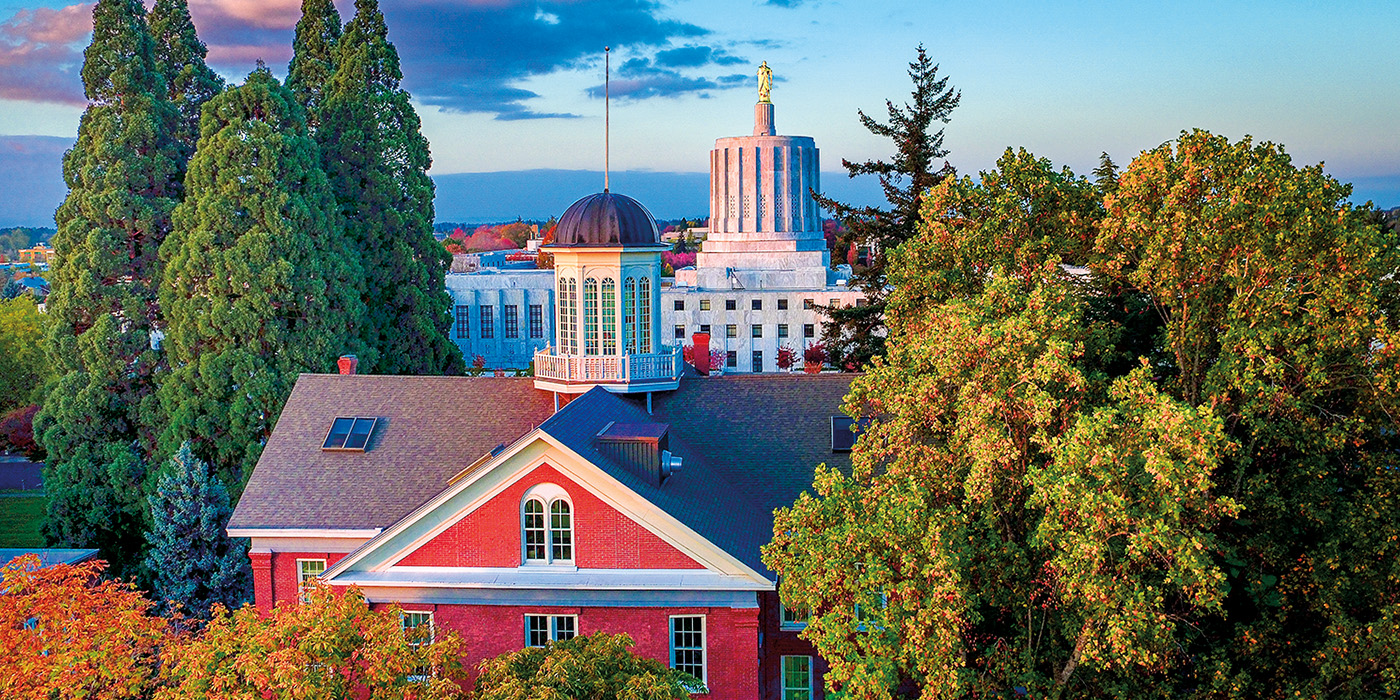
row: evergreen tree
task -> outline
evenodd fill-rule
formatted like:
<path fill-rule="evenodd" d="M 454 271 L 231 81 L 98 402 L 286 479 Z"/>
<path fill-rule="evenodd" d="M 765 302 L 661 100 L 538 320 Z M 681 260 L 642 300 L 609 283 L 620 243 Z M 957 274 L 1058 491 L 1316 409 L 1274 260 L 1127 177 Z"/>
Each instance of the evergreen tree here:
<path fill-rule="evenodd" d="M 194 453 L 208 461 L 237 497 L 299 373 L 330 371 L 339 353 L 356 350 L 355 335 L 364 313 L 354 282 L 358 277 L 357 257 L 347 248 L 339 216 L 299 107 L 291 94 L 262 66 L 241 86 L 218 95 L 206 105 L 199 146 L 190 164 L 186 199 L 175 211 L 175 228 L 161 251 L 166 266 L 161 298 L 167 321 L 166 349 L 172 370 L 158 393 L 168 421 L 161 444 L 168 455 L 185 441 L 192 441 Z"/>
<path fill-rule="evenodd" d="M 147 418 L 158 360 L 150 339 L 156 316 L 157 250 L 169 229 L 169 217 L 181 190 L 178 150 L 172 138 L 179 116 L 165 95 L 142 5 L 138 0 L 101 0 L 95 5 L 93 38 L 86 50 L 82 76 L 89 105 L 81 118 L 76 145 L 64 155 L 64 176 L 70 192 L 55 214 L 57 230 L 51 242 L 58 254 L 50 272 L 53 289 L 47 301 L 50 324 L 47 347 L 50 362 L 59 376 L 35 424 L 47 451 L 45 479 L 50 498 L 45 534 L 51 545 L 100 547 L 118 577 L 130 573 L 142 544 L 139 525 L 144 517 L 139 490 L 144 474 L 141 456 L 155 440 Z"/>
<path fill-rule="evenodd" d="M 293 48 L 294 54 L 290 64 L 286 85 L 305 109 L 309 129 L 314 134 L 319 126 L 323 95 L 335 67 L 335 51 L 342 32 L 340 15 L 331 0 L 302 0 L 302 17 L 297 23 Z"/>
<path fill-rule="evenodd" d="M 1119 170 L 1107 152 L 1101 152 L 1099 166 L 1093 170 L 1094 180 L 1101 192 L 1108 194 L 1116 190 Z"/>
<path fill-rule="evenodd" d="M 225 534 L 225 527 L 232 512 L 228 491 L 203 461 L 195 458 L 188 443 L 184 443 L 170 462 L 169 470 L 161 476 L 150 498 L 151 528 L 147 535 L 150 548 L 146 561 L 153 578 L 154 592 L 159 600 L 177 603 L 191 616 L 207 619 L 212 603 L 219 603 L 234 609 L 250 598 L 251 580 L 247 561 L 247 542 L 230 540 Z"/>
<path fill-rule="evenodd" d="M 935 121 L 947 123 L 962 94 L 947 86 L 948 78 L 938 78 L 938 66 L 931 62 L 921 44 L 916 60 L 908 65 L 913 84 L 912 103 L 900 107 L 887 100 L 888 124 L 879 122 L 860 111 L 859 120 L 870 133 L 893 140 L 897 150 L 891 161 L 842 162 L 849 176 L 877 175 L 890 209 L 851 206 L 814 193 L 815 200 L 846 227 L 839 240 L 838 251 L 850 250 L 853 246 L 869 248 L 868 264 L 855 266 L 850 284 L 863 292 L 869 304 L 862 306 L 823 308 L 829 319 L 823 326 L 824 341 L 835 366 L 855 369 L 867 365 L 874 357 L 884 355 L 888 257 L 898 245 L 915 235 L 924 194 L 955 171 L 947 162 L 935 171 L 935 160 L 949 154 L 943 147 L 943 129 L 930 132 Z"/>
<path fill-rule="evenodd" d="M 223 90 L 224 80 L 205 64 L 206 46 L 199 40 L 185 0 L 157 0 L 150 14 L 150 30 L 155 43 L 155 59 L 167 87 L 167 97 L 180 113 L 180 121 L 175 136 L 181 150 L 181 169 L 194 150 L 199 134 L 200 115 L 203 104 Z"/>
<path fill-rule="evenodd" d="M 426 172 L 432 161 L 408 93 L 399 87 L 401 75 L 397 51 L 387 38 L 387 28 L 375 0 L 356 0 L 357 11 L 337 46 L 335 71 L 324 97 L 321 129 L 317 133 L 323 162 L 347 225 L 351 243 L 362 257 L 365 284 L 363 295 L 368 315 L 363 336 L 373 370 L 385 374 L 458 374 L 465 368 L 458 347 L 448 339 L 450 298 L 445 289 L 445 275 L 452 258 L 432 235 L 434 186 Z"/>

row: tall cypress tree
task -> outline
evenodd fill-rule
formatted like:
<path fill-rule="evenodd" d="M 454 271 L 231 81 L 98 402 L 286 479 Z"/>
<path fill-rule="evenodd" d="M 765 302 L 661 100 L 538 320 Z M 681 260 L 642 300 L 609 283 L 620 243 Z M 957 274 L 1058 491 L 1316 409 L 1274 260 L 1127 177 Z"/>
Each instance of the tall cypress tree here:
<path fill-rule="evenodd" d="M 160 600 L 178 602 L 190 615 L 207 620 L 213 602 L 233 609 L 249 599 L 251 590 L 246 540 L 230 540 L 224 531 L 232 511 L 229 495 L 223 483 L 211 473 L 207 464 L 192 454 L 189 444 L 185 442 L 171 460 L 169 470 L 159 478 L 158 484 L 149 499 L 152 525 L 147 537 L 150 548 L 146 563 L 152 574 L 154 591 Z"/>
<path fill-rule="evenodd" d="M 208 461 L 237 497 L 299 373 L 330 371 L 339 353 L 356 349 L 355 339 L 364 311 L 358 295 L 358 257 L 347 247 L 336 207 L 299 105 L 264 67 L 257 68 L 242 86 L 224 92 L 206 104 L 198 148 L 190 163 L 185 201 L 175 210 L 175 228 L 160 252 L 166 268 L 160 297 L 167 324 L 165 346 L 172 370 L 158 392 L 168 423 L 160 441 L 167 455 L 189 440 L 195 453 Z"/>
<path fill-rule="evenodd" d="M 445 290 L 445 275 L 452 258 L 432 236 L 434 186 L 426 172 L 432 161 L 408 93 L 400 88 L 401 75 L 398 54 L 387 38 L 387 28 L 375 0 L 356 0 L 357 12 L 337 45 L 335 70 L 324 98 L 321 129 L 317 131 L 322 157 L 351 237 L 362 258 L 365 280 L 364 297 L 368 314 L 363 339 L 377 356 L 373 371 L 388 374 L 454 374 L 465 369 L 459 350 L 448 338 L 450 298 Z"/>
<path fill-rule="evenodd" d="M 145 473 L 141 455 L 154 443 L 154 432 L 143 418 L 153 393 L 153 376 L 160 364 L 150 341 L 156 314 L 158 248 L 170 228 L 170 213 L 181 193 L 178 150 L 172 138 L 179 114 L 165 98 L 165 85 L 156 66 L 153 43 L 140 0 L 99 0 L 94 9 L 93 40 L 86 50 L 82 76 L 89 105 L 81 118 L 76 145 L 64 155 L 64 176 L 70 192 L 55 214 L 57 231 L 52 240 L 58 255 L 50 272 L 53 290 L 47 300 L 51 325 L 47 345 L 50 360 L 61 376 L 35 422 L 48 454 L 45 479 L 50 498 L 45 534 L 51 544 L 100 547 L 119 577 L 138 567 L 144 509 L 140 487 Z"/>
<path fill-rule="evenodd" d="M 335 64 L 335 50 L 342 33 L 341 18 L 331 0 L 302 0 L 302 18 L 297 22 L 293 50 L 293 57 L 290 63 L 286 86 L 292 91 L 298 101 L 307 111 L 307 121 L 310 131 L 314 134 L 320 124 L 320 114 L 324 93 L 333 72 Z"/>
<path fill-rule="evenodd" d="M 201 109 L 204 103 L 223 90 L 224 80 L 204 63 L 208 48 L 199 40 L 185 0 L 157 0 L 149 16 L 150 30 L 155 43 L 155 59 L 167 87 L 167 97 L 180 113 L 180 121 L 175 137 L 182 150 L 182 167 L 194 150 L 198 138 Z"/>
<path fill-rule="evenodd" d="M 887 284 L 887 259 L 897 246 L 915 235 L 924 193 L 955 171 L 946 162 L 936 170 L 934 161 L 949 154 L 943 147 L 943 130 L 932 131 L 935 122 L 947 123 L 962 95 L 947 85 L 948 77 L 938 78 L 938 66 L 932 62 L 921 44 L 916 60 L 909 64 L 909 74 L 913 83 L 912 102 L 901 107 L 887 100 L 889 123 L 880 122 L 859 111 L 860 123 L 873 134 L 892 140 L 897 150 L 892 159 L 854 163 L 842 160 L 849 176 L 877 175 L 890 209 L 851 206 L 817 194 L 815 200 L 846 226 L 837 250 L 844 251 L 854 246 L 870 247 L 871 255 L 867 265 L 857 265 L 850 282 L 863 292 L 868 302 L 865 306 L 823 308 L 829 319 L 824 325 L 824 340 L 837 366 L 855 369 L 865 366 L 875 357 L 884 355 Z"/>

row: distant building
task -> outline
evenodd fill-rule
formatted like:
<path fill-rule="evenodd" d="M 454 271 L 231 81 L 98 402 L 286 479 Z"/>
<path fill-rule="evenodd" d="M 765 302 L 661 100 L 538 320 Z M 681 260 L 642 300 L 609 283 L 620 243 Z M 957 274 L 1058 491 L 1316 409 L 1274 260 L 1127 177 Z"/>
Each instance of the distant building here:
<path fill-rule="evenodd" d="M 39 265 L 48 265 L 54 257 L 54 251 L 46 244 L 42 242 L 31 248 L 18 250 L 18 262 Z"/>
<path fill-rule="evenodd" d="M 786 345 L 798 352 L 820 341 L 823 317 L 817 306 L 850 306 L 864 303 L 864 295 L 848 287 L 849 267 L 832 268 L 812 190 L 820 190 L 818 150 L 812 137 L 776 135 L 772 103 L 756 104 L 754 135 L 719 138 L 710 155 L 710 227 L 690 232 L 705 238 L 695 267 L 678 269 L 671 285 L 661 282 L 658 295 L 662 341 L 676 345 L 689 344 L 696 333 L 710 334 L 709 347 L 725 352 L 727 372 L 775 372 L 778 350 Z M 533 351 L 554 342 L 555 296 L 547 272 L 512 270 L 507 257 L 515 251 L 498 251 L 455 260 L 447 286 L 454 299 L 453 339 L 469 360 L 481 354 L 489 367 L 522 368 L 531 363 Z M 504 317 L 535 313 L 534 305 L 545 325 L 538 338 L 519 331 L 509 337 L 502 336 Z"/>

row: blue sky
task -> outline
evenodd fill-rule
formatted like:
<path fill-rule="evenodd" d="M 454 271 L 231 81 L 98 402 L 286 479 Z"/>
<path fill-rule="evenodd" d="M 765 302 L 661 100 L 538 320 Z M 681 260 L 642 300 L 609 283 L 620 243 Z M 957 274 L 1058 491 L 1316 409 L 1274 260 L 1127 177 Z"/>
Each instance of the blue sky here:
<path fill-rule="evenodd" d="M 380 0 L 435 157 L 434 175 L 549 169 L 598 170 L 602 162 L 602 45 L 613 46 L 612 166 L 616 171 L 703 172 L 714 138 L 750 132 L 757 63 L 766 59 L 778 79 L 773 93 L 779 132 L 815 136 L 827 171 L 837 171 L 841 160 L 888 156 L 889 144 L 860 128 L 855 111 L 883 116 L 885 99 L 905 100 L 909 91 L 906 67 L 921 42 L 963 97 L 945 131 L 950 163 L 966 174 L 989 168 L 1004 148 L 1019 146 L 1085 173 L 1105 150 L 1119 163 L 1196 126 L 1237 139 L 1247 135 L 1284 144 L 1299 165 L 1324 161 L 1333 176 L 1358 183 L 1357 201 L 1372 198 L 1385 207 L 1400 205 L 1399 53 L 1394 49 L 1400 4 L 1393 0 L 1318 2 L 951 2 L 908 0 L 571 0 L 563 3 L 504 0 Z M 90 6 L 47 0 L 0 0 L 0 171 L 13 151 L 52 149 L 53 140 L 29 141 L 28 136 L 72 137 L 81 109 L 77 70 Z M 300 0 L 191 0 L 191 10 L 217 70 L 239 81 L 259 58 L 284 71 Z M 507 188 L 498 195 L 532 217 L 529 188 Z"/>

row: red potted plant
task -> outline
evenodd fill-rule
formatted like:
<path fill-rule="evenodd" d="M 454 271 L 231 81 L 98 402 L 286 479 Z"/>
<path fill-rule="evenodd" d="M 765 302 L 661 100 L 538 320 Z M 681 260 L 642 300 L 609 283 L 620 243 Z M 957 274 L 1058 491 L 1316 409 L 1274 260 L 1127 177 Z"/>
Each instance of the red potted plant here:
<path fill-rule="evenodd" d="M 779 369 L 783 371 L 788 371 L 797 363 L 797 354 L 794 348 L 784 345 L 777 350 L 776 363 Z"/>
<path fill-rule="evenodd" d="M 725 351 L 719 348 L 715 348 L 710 350 L 710 376 L 718 376 L 722 375 L 727 364 L 727 355 Z"/>
<path fill-rule="evenodd" d="M 804 362 L 803 367 L 804 372 L 808 374 L 816 374 L 820 372 L 825 363 L 828 358 L 828 354 L 823 343 L 819 342 L 805 348 L 803 355 Z"/>

